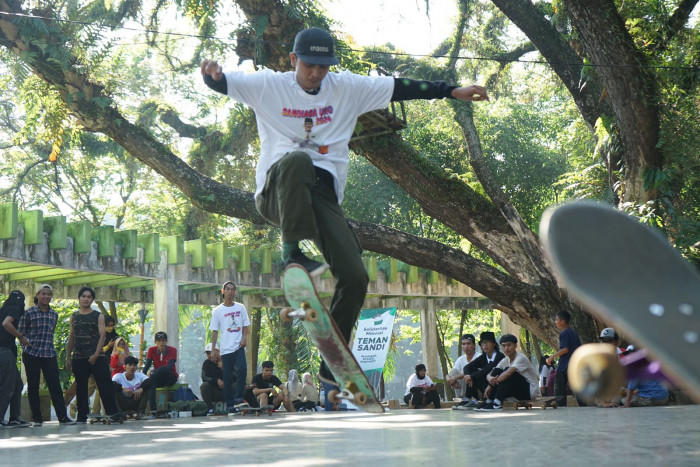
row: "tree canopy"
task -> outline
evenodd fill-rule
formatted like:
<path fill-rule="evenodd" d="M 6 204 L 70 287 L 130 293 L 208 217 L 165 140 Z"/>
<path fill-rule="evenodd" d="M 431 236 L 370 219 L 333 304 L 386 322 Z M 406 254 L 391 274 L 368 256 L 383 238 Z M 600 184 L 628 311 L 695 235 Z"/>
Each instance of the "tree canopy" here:
<path fill-rule="evenodd" d="M 205 89 L 197 73 L 199 60 L 236 56 L 243 67 L 288 70 L 289 46 L 298 30 L 310 26 L 329 27 L 339 39 L 340 68 L 361 72 L 373 67 L 396 76 L 487 83 L 493 102 L 483 106 L 454 101 L 409 103 L 406 130 L 352 142 L 352 172 L 345 206 L 363 248 L 448 275 L 491 298 L 512 319 L 553 345 L 558 336 L 549 316 L 558 309 L 569 309 L 584 340 L 594 340 L 597 325 L 561 291 L 540 249 L 536 231 L 539 217 L 545 207 L 571 198 L 588 197 L 615 204 L 662 230 L 693 261 L 698 262 L 700 208 L 698 174 L 698 22 L 692 16 L 698 0 L 560 0 L 533 2 L 529 0 L 455 0 L 460 8 L 453 35 L 436 49 L 434 57 L 415 59 L 390 46 L 368 52 L 321 10 L 323 2 L 298 0 L 176 1 L 40 1 L 0 0 L 0 66 L 3 70 L 0 113 L 0 149 L 3 155 L 0 197 L 32 207 L 72 213 L 96 223 L 112 219 L 117 226 L 156 225 L 192 239 L 196 235 L 226 238 L 239 235 L 261 243 L 276 242 L 276 234 L 255 211 L 252 191 L 258 143 L 252 112 Z"/>

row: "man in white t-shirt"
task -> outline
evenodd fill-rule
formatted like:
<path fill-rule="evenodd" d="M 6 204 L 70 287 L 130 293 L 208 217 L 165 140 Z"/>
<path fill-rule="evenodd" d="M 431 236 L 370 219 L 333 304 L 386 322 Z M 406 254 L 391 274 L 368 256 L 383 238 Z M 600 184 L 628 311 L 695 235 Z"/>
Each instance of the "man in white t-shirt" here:
<path fill-rule="evenodd" d="M 148 383 L 149 379 L 144 373 L 136 371 L 138 366 L 138 358 L 131 356 L 127 356 L 124 361 L 125 371 L 122 373 L 117 373 L 112 377 L 112 381 L 118 386 L 115 389 L 116 399 L 120 412 L 137 412 L 138 416 L 144 415 L 149 399 L 149 391 L 156 389 L 150 388 Z"/>
<path fill-rule="evenodd" d="M 466 407 L 469 403 L 474 402 L 469 408 L 470 409 L 477 404 L 474 398 L 467 397 L 466 393 L 467 383 L 463 380 L 464 376 L 463 370 L 466 365 L 474 360 L 481 353 L 476 351 L 477 348 L 474 334 L 464 334 L 461 339 L 462 354 L 455 362 L 454 366 L 447 376 L 445 382 L 454 388 L 456 396 L 462 399 L 461 403 L 452 409 L 459 410 Z"/>
<path fill-rule="evenodd" d="M 314 278 L 330 267 L 337 282 L 331 305 L 331 313 L 343 336 L 348 342 L 364 300 L 369 279 L 361 258 L 361 248 L 340 207 L 347 178 L 349 143 L 361 114 L 386 107 L 390 101 L 417 99 L 452 98 L 475 101 L 488 100 L 485 88 L 475 85 L 463 87 L 450 86 L 443 82 L 420 81 L 388 76 L 363 76 L 346 71 L 329 73 L 329 67 L 340 62 L 335 56 L 334 41 L 329 33 L 319 28 L 310 28 L 297 33 L 290 59 L 294 71 L 283 73 L 264 70 L 251 73 L 225 72 L 216 61 L 202 60 L 201 73 L 207 86 L 251 107 L 255 112 L 261 145 L 260 156 L 256 170 L 256 209 L 271 223 L 282 228 L 282 258 L 284 266 L 295 264 L 302 265 Z M 301 252 L 298 243 L 305 239 L 314 239 L 328 264 L 310 259 Z M 334 379 L 323 362 L 318 376 L 328 385 Z"/>
<path fill-rule="evenodd" d="M 505 356 L 490 373 L 487 377 L 488 386 L 485 392 L 486 403 L 481 407 L 473 410 L 482 411 L 502 410 L 502 403 L 509 397 L 513 397 L 518 400 L 533 400 L 541 397 L 537 372 L 530 361 L 524 354 L 517 352 L 517 338 L 511 334 L 504 334 L 500 340 L 500 347 Z"/>
<path fill-rule="evenodd" d="M 245 351 L 250 324 L 246 309 L 241 303 L 235 302 L 236 286 L 232 281 L 226 281 L 222 287 L 223 302 L 213 310 L 209 329 L 212 331 L 212 355 L 220 354 L 222 363 L 224 387 L 224 397 L 229 413 L 235 413 L 237 404 L 243 403 L 244 399 L 247 371 L 247 365 Z M 216 347 L 219 341 L 219 348 Z"/>

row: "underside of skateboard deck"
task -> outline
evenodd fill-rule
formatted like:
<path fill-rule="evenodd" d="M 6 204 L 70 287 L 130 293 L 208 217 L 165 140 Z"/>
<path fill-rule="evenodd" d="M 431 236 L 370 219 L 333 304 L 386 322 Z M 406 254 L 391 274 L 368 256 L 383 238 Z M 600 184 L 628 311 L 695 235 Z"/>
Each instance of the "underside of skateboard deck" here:
<path fill-rule="evenodd" d="M 287 300 L 292 308 L 282 309 L 280 313 L 281 319 L 286 320 L 295 318 L 299 319 L 317 346 L 321 355 L 340 386 L 339 392 L 333 395 L 337 399 L 344 399 L 350 401 L 363 411 L 374 413 L 383 413 L 384 409 L 375 396 L 373 388 L 360 368 L 333 320 L 319 299 L 312 282 L 305 269 L 299 266 L 291 265 L 286 268 L 283 280 L 284 292 Z"/>
<path fill-rule="evenodd" d="M 700 402 L 700 361 L 697 357 L 700 345 L 700 274 L 660 234 L 641 224 L 635 219 L 608 206 L 590 202 L 577 202 L 545 211 L 540 228 L 543 246 L 556 274 L 566 289 L 588 310 L 602 320 L 613 324 L 624 334 L 646 348 L 654 358 L 658 359 L 664 374 L 668 376 L 679 386 L 687 390 L 696 401 Z M 613 390 L 616 383 L 605 370 L 617 359 L 593 350 L 581 365 L 576 365 L 590 382 L 591 391 L 597 391 L 596 386 Z M 574 368 L 569 365 L 570 375 Z"/>

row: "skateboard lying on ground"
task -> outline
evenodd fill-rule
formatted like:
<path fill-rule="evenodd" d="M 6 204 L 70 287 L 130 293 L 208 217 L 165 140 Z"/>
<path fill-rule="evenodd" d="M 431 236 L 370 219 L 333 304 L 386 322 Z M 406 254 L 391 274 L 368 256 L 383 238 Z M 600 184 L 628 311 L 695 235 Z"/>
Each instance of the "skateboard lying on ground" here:
<path fill-rule="evenodd" d="M 274 411 L 274 405 L 267 405 L 260 407 L 253 407 L 249 405 L 242 405 L 236 407 L 240 410 L 240 414 L 243 416 L 250 413 L 255 413 L 257 417 L 262 414 L 267 414 L 271 416 Z"/>
<path fill-rule="evenodd" d="M 518 400 L 513 403 L 514 409 L 525 408 L 527 411 L 538 405 L 543 409 L 550 407 L 556 409 L 558 406 L 556 402 L 555 403 L 556 397 L 544 397 L 534 400 Z"/>
<path fill-rule="evenodd" d="M 290 265 L 285 270 L 283 281 L 283 287 L 286 299 L 292 308 L 285 308 L 280 311 L 280 319 L 288 321 L 296 317 L 300 320 L 308 333 L 316 344 L 325 363 L 340 386 L 340 390 L 328 392 L 328 398 L 333 404 L 339 400 L 346 400 L 354 404 L 361 410 L 372 413 L 384 413 L 384 408 L 376 398 L 373 388 L 362 371 L 337 327 L 335 322 L 320 301 L 311 279 L 305 269 L 297 265 Z"/>
<path fill-rule="evenodd" d="M 123 424 L 125 416 L 122 414 L 107 415 L 92 413 L 94 414 L 88 414 L 87 419 L 89 424 L 99 423 L 106 424 L 111 424 L 115 423 Z"/>
<path fill-rule="evenodd" d="M 700 361 L 697 357 L 700 347 L 700 274 L 660 235 L 635 219 L 610 207 L 588 202 L 580 202 L 546 210 L 540 228 L 542 242 L 556 274 L 565 288 L 588 310 L 605 322 L 610 322 L 639 344 L 644 345 L 651 356 L 659 361 L 622 360 L 630 368 L 636 364 L 637 377 L 664 377 L 686 390 L 696 402 L 700 402 Z M 572 389 L 588 397 L 614 393 L 625 375 L 612 346 L 589 344 L 573 353 L 569 366 L 569 379 Z"/>

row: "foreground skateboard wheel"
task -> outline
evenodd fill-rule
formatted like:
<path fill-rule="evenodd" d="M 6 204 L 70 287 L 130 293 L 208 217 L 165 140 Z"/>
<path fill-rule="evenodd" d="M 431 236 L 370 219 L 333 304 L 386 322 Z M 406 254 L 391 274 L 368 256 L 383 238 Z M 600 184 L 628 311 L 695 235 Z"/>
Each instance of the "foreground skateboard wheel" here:
<path fill-rule="evenodd" d="M 315 322 L 318 318 L 318 312 L 312 308 L 310 304 L 307 302 L 303 302 L 299 305 L 301 305 L 301 309 L 305 312 L 305 315 L 300 319 L 304 319 L 310 322 Z"/>
<path fill-rule="evenodd" d="M 291 308 L 281 308 L 279 314 L 281 322 L 282 321 L 287 323 L 292 321 L 292 317 L 289 316 L 289 312 L 290 314 L 292 310 Z"/>
<path fill-rule="evenodd" d="M 359 405 L 363 405 L 367 403 L 367 397 L 364 393 L 360 392 L 356 392 L 353 396 L 354 398 L 354 402 L 358 404 Z"/>
<path fill-rule="evenodd" d="M 340 393 L 340 391 L 334 389 L 330 391 L 329 392 L 327 396 L 329 401 L 334 404 L 339 402 L 341 400 L 337 397 Z"/>
<path fill-rule="evenodd" d="M 572 391 L 590 399 L 596 398 L 610 401 L 618 395 L 621 387 L 625 385 L 625 379 L 624 370 L 619 362 L 615 347 L 609 344 L 586 344 L 577 349 L 574 353 L 569 363 L 568 372 L 569 381 Z"/>

